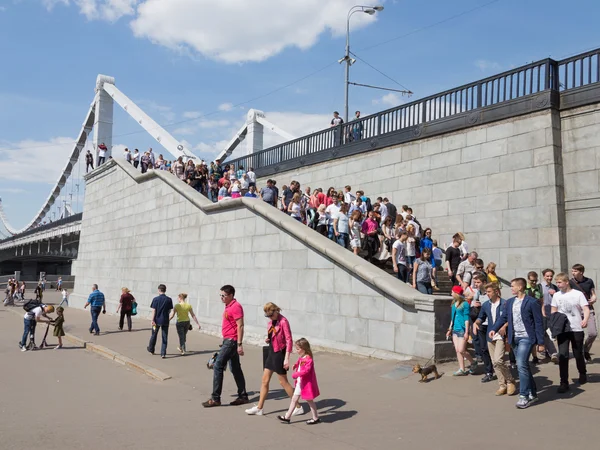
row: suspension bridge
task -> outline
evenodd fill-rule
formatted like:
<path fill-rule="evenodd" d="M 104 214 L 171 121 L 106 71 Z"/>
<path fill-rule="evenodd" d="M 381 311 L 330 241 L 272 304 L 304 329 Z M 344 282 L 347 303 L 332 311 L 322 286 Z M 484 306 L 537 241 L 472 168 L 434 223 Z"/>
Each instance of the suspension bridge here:
<path fill-rule="evenodd" d="M 0 220 L 4 229 L 0 229 L 0 261 L 2 272 L 13 273 L 16 268 L 28 273 L 36 273 L 53 265 L 55 270 L 70 271 L 69 262 L 77 257 L 82 214 L 80 199 L 85 195 L 85 174 L 81 175 L 87 148 L 91 151 L 98 169 L 99 147 L 102 143 L 106 148 L 105 160 L 112 158 L 114 108 L 115 102 L 175 159 L 182 157 L 185 163 L 188 159 L 199 163 L 201 159 L 154 120 L 116 86 L 114 77 L 98 75 L 95 87 L 95 94 L 65 165 L 45 201 L 29 222 L 23 227 L 16 227 L 11 224 L 1 198 L 0 203 Z M 250 154 L 263 149 L 264 135 L 265 130 L 275 133 L 285 140 L 292 140 L 293 136 L 270 122 L 262 111 L 250 109 L 243 125 L 214 160 L 225 161 L 241 145 L 242 154 Z"/>

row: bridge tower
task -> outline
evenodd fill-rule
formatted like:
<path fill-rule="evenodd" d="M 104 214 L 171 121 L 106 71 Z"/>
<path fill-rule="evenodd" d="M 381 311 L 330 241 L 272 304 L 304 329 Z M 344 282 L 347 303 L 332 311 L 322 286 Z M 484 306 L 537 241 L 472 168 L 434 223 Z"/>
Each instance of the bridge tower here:
<path fill-rule="evenodd" d="M 115 85 L 115 81 L 114 77 L 99 74 L 97 77 L 94 102 L 95 106 L 95 112 L 93 140 L 94 153 L 97 159 L 98 145 L 104 143 L 107 148 L 106 157 L 107 161 L 112 152 L 113 120 L 113 110 L 114 102 L 112 97 L 104 88 L 105 84 Z"/>

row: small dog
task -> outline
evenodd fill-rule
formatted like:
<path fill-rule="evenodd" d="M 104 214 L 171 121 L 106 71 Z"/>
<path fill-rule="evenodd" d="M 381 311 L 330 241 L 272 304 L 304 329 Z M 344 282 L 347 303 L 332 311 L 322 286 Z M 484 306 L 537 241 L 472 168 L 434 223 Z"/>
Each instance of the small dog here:
<path fill-rule="evenodd" d="M 435 365 L 431 365 L 424 368 L 422 367 L 418 364 L 416 364 L 413 368 L 413 373 L 419 373 L 421 376 L 421 380 L 418 381 L 421 382 L 425 382 L 429 381 L 428 376 L 433 373 L 435 378 L 436 379 L 440 378 L 441 374 L 438 373 L 437 368 Z"/>

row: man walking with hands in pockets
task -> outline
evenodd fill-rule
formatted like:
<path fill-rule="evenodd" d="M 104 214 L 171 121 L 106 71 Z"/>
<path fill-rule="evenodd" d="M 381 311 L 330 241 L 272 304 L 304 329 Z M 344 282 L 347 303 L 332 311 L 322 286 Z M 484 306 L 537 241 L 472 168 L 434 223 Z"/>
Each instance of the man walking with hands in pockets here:
<path fill-rule="evenodd" d="M 235 298 L 235 288 L 230 285 L 225 285 L 220 290 L 221 301 L 225 304 L 225 309 L 223 314 L 222 329 L 223 343 L 214 364 L 213 387 L 212 398 L 201 404 L 206 408 L 221 406 L 221 396 L 223 384 L 223 374 L 228 362 L 231 362 L 230 367 L 238 389 L 238 398 L 229 404 L 232 405 L 240 405 L 248 403 L 248 396 L 246 390 L 245 380 L 240 363 L 240 356 L 244 356 L 243 344 L 242 344 L 244 333 L 244 313 L 242 307 Z"/>

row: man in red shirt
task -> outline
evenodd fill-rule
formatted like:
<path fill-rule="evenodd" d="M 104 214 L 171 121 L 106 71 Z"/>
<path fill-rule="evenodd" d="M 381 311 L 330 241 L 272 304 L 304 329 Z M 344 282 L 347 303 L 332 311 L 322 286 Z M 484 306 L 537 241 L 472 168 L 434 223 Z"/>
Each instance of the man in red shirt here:
<path fill-rule="evenodd" d="M 235 298 L 235 288 L 230 285 L 226 285 L 221 288 L 220 293 L 221 300 L 225 305 L 222 324 L 222 329 L 223 343 L 214 364 L 213 391 L 210 399 L 202 404 L 205 408 L 213 407 L 221 405 L 221 396 L 223 384 L 223 374 L 228 362 L 231 361 L 230 367 L 238 389 L 238 398 L 229 404 L 232 405 L 240 405 L 248 403 L 248 396 L 246 390 L 245 378 L 241 368 L 240 357 L 244 355 L 243 344 L 242 344 L 244 332 L 244 313 L 242 307 Z"/>

